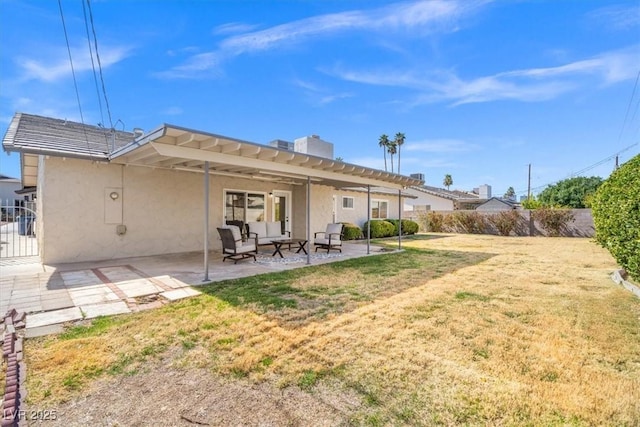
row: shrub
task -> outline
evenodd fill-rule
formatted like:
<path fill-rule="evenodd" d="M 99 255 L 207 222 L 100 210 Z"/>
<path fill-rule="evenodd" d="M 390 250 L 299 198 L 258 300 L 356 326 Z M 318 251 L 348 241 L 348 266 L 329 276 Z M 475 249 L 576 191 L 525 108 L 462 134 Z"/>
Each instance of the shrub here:
<path fill-rule="evenodd" d="M 477 234 L 481 234 L 485 232 L 486 226 L 486 220 L 483 215 L 475 211 L 471 212 L 456 211 L 450 215 L 451 224 L 455 229 L 464 233 Z"/>
<path fill-rule="evenodd" d="M 405 235 L 410 234 L 414 234 L 419 230 L 419 225 L 415 222 L 411 220 L 407 219 L 402 219 L 402 234 Z M 394 230 L 392 234 L 393 235 L 397 236 L 399 232 L 399 219 L 387 219 L 386 221 L 394 225 Z"/>
<path fill-rule="evenodd" d="M 566 227 L 568 223 L 574 221 L 574 214 L 569 210 L 543 207 L 532 211 L 533 216 L 536 221 L 538 221 L 541 226 L 546 232 L 548 236 L 559 236 Z"/>
<path fill-rule="evenodd" d="M 596 232 L 596 240 L 609 251 L 619 264 L 636 280 L 640 280 L 640 155 L 637 155 L 611 174 L 609 178 L 599 187 L 592 201 L 592 210 Z"/>
<path fill-rule="evenodd" d="M 420 215 L 420 218 L 423 222 L 425 231 L 438 232 L 444 232 L 444 226 L 445 218 L 444 214 L 437 212 L 430 211 Z"/>
<path fill-rule="evenodd" d="M 416 222 L 412 220 L 407 219 L 403 219 L 402 222 L 402 228 L 403 234 L 416 234 L 419 230 L 419 224 Z"/>
<path fill-rule="evenodd" d="M 364 236 L 361 228 L 355 224 L 346 222 L 343 222 L 343 240 L 353 240 L 362 239 Z"/>
<path fill-rule="evenodd" d="M 371 238 L 379 238 L 393 236 L 394 225 L 386 220 L 370 220 Z M 363 226 L 363 232 L 366 237 L 367 229 L 368 231 L 367 221 Z"/>
<path fill-rule="evenodd" d="M 512 231 L 516 230 L 517 226 L 521 221 L 521 216 L 518 211 L 514 210 L 510 210 L 493 214 L 488 217 L 488 221 L 495 226 L 498 231 L 501 235 L 506 236 L 510 235 Z"/>

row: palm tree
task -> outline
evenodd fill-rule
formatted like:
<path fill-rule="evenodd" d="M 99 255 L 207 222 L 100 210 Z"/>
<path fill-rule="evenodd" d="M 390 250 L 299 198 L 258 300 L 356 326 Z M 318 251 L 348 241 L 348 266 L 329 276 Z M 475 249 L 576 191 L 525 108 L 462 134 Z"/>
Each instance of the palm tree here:
<path fill-rule="evenodd" d="M 394 142 L 398 149 L 398 166 L 397 171 L 399 175 L 400 172 L 400 147 L 404 144 L 405 138 L 405 137 L 404 133 L 397 132 L 395 136 Z"/>
<path fill-rule="evenodd" d="M 392 174 L 394 171 L 393 157 L 397 152 L 398 147 L 395 141 L 389 141 L 388 147 L 388 151 L 390 155 L 391 169 Z"/>
<path fill-rule="evenodd" d="M 454 184 L 453 183 L 452 177 L 450 174 L 446 174 L 443 181 L 443 185 L 447 187 L 447 190 L 449 190 L 449 187 Z"/>
<path fill-rule="evenodd" d="M 385 171 L 387 171 L 387 166 L 386 153 L 387 153 L 390 142 L 387 135 L 385 134 L 384 134 L 380 136 L 379 141 L 379 147 L 383 148 L 384 159 L 385 165 Z"/>

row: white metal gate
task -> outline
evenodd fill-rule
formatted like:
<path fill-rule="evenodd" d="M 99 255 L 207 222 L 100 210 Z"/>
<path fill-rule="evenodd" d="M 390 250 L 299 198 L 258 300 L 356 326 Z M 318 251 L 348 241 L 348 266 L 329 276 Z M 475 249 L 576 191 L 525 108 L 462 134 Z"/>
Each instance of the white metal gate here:
<path fill-rule="evenodd" d="M 35 207 L 33 202 L 21 202 L 26 203 L 23 207 L 9 204 L 0 205 L 0 258 L 4 259 L 8 258 L 27 257 L 38 256 L 38 246 L 36 236 L 36 214 Z"/>

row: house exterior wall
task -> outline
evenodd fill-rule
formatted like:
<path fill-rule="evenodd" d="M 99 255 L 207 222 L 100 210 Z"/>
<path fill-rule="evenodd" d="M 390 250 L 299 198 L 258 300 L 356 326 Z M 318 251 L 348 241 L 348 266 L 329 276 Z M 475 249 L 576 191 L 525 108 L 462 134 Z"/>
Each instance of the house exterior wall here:
<path fill-rule="evenodd" d="M 0 205 L 14 205 L 16 200 L 21 200 L 24 198 L 22 196 L 15 193 L 15 191 L 20 190 L 22 186 L 20 181 L 15 179 L 10 179 L 6 180 L 0 180 Z"/>
<path fill-rule="evenodd" d="M 76 262 L 203 250 L 204 242 L 204 174 L 195 173 L 65 159 L 51 157 L 42 162 L 38 190 L 39 215 L 38 224 L 42 261 L 46 263 Z M 241 190 L 267 194 L 274 190 L 292 190 L 290 186 L 210 174 L 209 231 L 209 247 L 214 250 L 222 248 L 215 228 L 223 224 L 224 211 L 223 190 Z M 126 233 L 118 235 L 116 231 L 117 224 L 105 216 L 114 202 L 108 195 L 113 189 L 121 194 L 116 202 L 121 203 L 121 223 L 126 226 Z M 298 227 L 300 220 L 294 216 L 293 226 Z M 267 203 L 267 218 L 270 214 L 271 205 Z"/>
<path fill-rule="evenodd" d="M 437 211 L 454 211 L 454 204 L 453 200 L 429 194 L 409 188 L 404 191 L 417 197 L 416 199 L 405 199 L 404 204 L 408 206 L 413 206 L 415 210 L 419 210 L 415 207 L 430 206 L 430 210 Z"/>
<path fill-rule="evenodd" d="M 93 162 L 83 160 L 41 157 L 38 182 L 38 238 L 43 262 L 49 264 L 99 260 L 195 251 L 201 251 L 204 245 L 204 175 L 200 173 Z M 212 174 L 210 179 L 209 224 L 209 248 L 220 251 L 221 245 L 216 229 L 224 220 L 224 190 L 265 194 L 266 218 L 271 218 L 272 204 L 268 202 L 267 193 L 277 190 L 291 191 L 291 207 L 292 237 L 306 237 L 306 186 L 282 184 Z M 333 221 L 333 197 L 337 196 L 337 219 L 341 222 L 352 222 L 362 227 L 367 218 L 367 194 L 363 192 L 340 190 L 325 185 L 311 185 L 311 234 L 325 230 L 327 224 Z M 393 195 L 372 193 L 372 200 L 386 200 L 388 204 L 388 218 L 398 218 L 398 197 Z M 344 194 L 354 198 L 354 210 L 342 209 L 341 198 Z M 120 225 L 127 226 L 123 235 L 117 232 Z M 114 192 L 119 195 L 111 197 Z"/>
<path fill-rule="evenodd" d="M 491 212 L 504 211 L 513 210 L 513 207 L 499 200 L 495 199 L 491 199 L 486 202 L 480 205 L 476 209 L 477 211 L 486 212 Z"/>

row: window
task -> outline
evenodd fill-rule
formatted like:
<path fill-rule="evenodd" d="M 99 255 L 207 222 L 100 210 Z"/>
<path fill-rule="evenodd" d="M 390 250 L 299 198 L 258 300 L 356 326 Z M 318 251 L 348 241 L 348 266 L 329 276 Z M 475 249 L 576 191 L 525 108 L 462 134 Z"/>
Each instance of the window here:
<path fill-rule="evenodd" d="M 230 221 L 241 221 L 245 222 L 265 221 L 265 194 L 259 194 L 227 191 L 225 194 L 225 222 Z"/>
<path fill-rule="evenodd" d="M 371 200 L 371 219 L 386 219 L 388 212 L 388 202 L 384 200 Z"/>
<path fill-rule="evenodd" d="M 342 205 L 343 209 L 353 209 L 354 207 L 354 198 L 352 197 L 343 196 L 342 199 Z"/>

